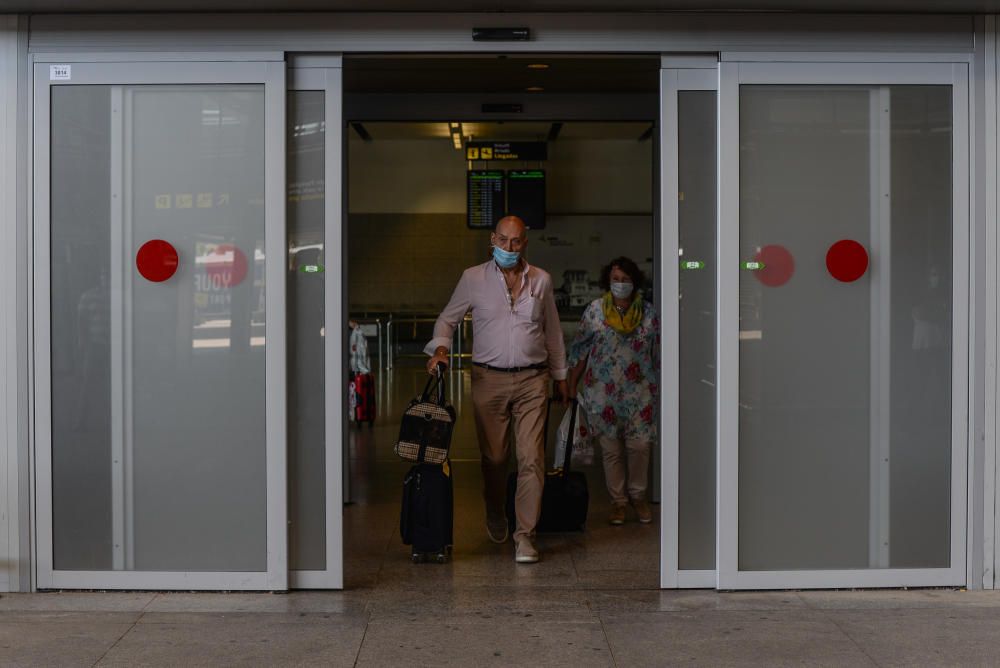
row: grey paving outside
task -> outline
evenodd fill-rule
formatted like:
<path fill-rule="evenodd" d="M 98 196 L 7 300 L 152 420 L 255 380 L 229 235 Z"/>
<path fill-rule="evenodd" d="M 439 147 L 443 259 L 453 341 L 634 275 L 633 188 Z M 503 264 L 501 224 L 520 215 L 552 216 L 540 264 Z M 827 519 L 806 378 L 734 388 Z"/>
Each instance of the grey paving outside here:
<path fill-rule="evenodd" d="M 402 376 L 392 397 L 381 396 L 384 416 L 375 427 L 351 430 L 353 503 L 345 508 L 346 591 L 272 593 L 58 592 L 0 595 L 0 666 L 301 666 L 605 666 L 1000 665 L 1000 593 L 949 590 L 788 592 L 659 591 L 657 584 L 659 526 L 630 522 L 621 528 L 606 525 L 608 506 L 599 468 L 588 469 L 592 494 L 591 519 L 586 533 L 542 536 L 540 565 L 515 565 L 511 545 L 495 546 L 485 536 L 475 444 L 468 420 L 462 419 L 455 440 L 456 519 L 455 561 L 447 565 L 413 565 L 397 534 L 400 481 L 406 468 L 390 454 L 397 412 L 420 378 Z"/>
<path fill-rule="evenodd" d="M 298 665 L 351 666 L 649 666 L 694 665 L 983 666 L 1000 664 L 1000 593 L 939 590 L 871 592 L 782 592 L 756 593 L 678 592 L 649 589 L 582 589 L 575 587 L 538 587 L 519 578 L 496 587 L 458 575 L 448 580 L 401 571 L 371 586 L 341 592 L 249 593 L 151 593 L 139 595 L 101 592 L 5 594 L 0 599 L 0 666 L 163 666 Z M 497 569 L 497 580 L 507 576 L 506 569 Z"/>

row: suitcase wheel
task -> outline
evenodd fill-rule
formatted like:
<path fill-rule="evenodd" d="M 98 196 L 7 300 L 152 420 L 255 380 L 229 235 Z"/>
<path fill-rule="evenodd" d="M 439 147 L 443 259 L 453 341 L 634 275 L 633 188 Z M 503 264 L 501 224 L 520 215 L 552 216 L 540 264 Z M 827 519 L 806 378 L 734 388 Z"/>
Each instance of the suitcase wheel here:
<path fill-rule="evenodd" d="M 411 562 L 414 564 L 430 563 L 445 564 L 449 562 L 451 557 L 451 547 L 449 546 L 438 552 L 417 552 L 415 551 L 411 553 Z"/>

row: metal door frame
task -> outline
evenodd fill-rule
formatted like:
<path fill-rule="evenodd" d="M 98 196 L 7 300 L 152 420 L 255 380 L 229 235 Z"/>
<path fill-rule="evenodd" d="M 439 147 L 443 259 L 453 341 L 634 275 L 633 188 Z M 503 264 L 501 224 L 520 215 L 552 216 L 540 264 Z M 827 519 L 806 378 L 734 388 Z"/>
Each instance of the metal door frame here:
<path fill-rule="evenodd" d="M 343 507 L 347 494 L 350 473 L 345 446 L 345 410 L 344 375 L 345 327 L 346 323 L 344 291 L 347 284 L 344 276 L 343 173 L 343 127 L 342 58 L 335 54 L 294 59 L 289 69 L 288 91 L 324 91 L 325 139 L 325 165 L 324 294 L 325 333 L 324 339 L 325 445 L 325 488 L 326 570 L 289 570 L 289 587 L 297 589 L 340 589 L 344 588 Z"/>
<path fill-rule="evenodd" d="M 661 322 L 662 329 L 661 364 L 662 390 L 660 399 L 662 460 L 660 467 L 661 486 L 660 583 L 661 588 L 713 588 L 716 582 L 716 570 L 680 570 L 679 565 L 679 516 L 680 450 L 679 397 L 683 390 L 680 386 L 680 327 L 679 268 L 676 260 L 679 255 L 679 139 L 678 98 L 681 91 L 718 91 L 719 64 L 717 56 L 678 56 L 664 55 L 661 60 L 660 83 L 660 154 L 662 181 L 660 192 L 661 227 L 660 238 L 662 313 Z"/>
<path fill-rule="evenodd" d="M 887 62 L 891 57 L 854 53 L 848 58 L 827 57 L 820 62 L 805 62 L 811 58 L 785 54 L 741 54 L 748 62 L 728 61 L 724 55 L 720 73 L 720 206 L 718 248 L 718 361 L 720 373 L 718 389 L 718 589 L 731 589 L 942 586 L 965 585 L 967 578 L 967 507 L 969 440 L 969 330 L 971 265 L 970 252 L 969 62 Z M 742 84 L 821 85 L 947 85 L 952 87 L 953 123 L 953 296 L 951 522 L 950 567 L 935 569 L 879 569 L 788 571 L 740 571 L 738 566 L 739 342 L 738 292 L 739 280 L 739 92 Z"/>
<path fill-rule="evenodd" d="M 234 54 L 234 61 L 243 56 L 247 62 L 218 62 L 218 57 L 192 58 L 191 54 L 115 54 L 102 58 L 89 53 L 33 57 L 33 222 L 32 226 L 34 363 L 34 548 L 37 588 L 136 589 L 215 589 L 286 590 L 288 585 L 287 550 L 285 272 L 285 69 L 282 57 L 271 54 Z M 267 571 L 256 572 L 108 571 L 59 571 L 53 566 L 51 415 L 50 156 L 50 106 L 52 85 L 112 85 L 263 84 L 265 95 L 265 247 L 281 251 L 268 253 L 265 262 L 266 289 L 265 362 L 266 393 Z M 49 64 L 71 64 L 71 80 L 50 81 Z"/>

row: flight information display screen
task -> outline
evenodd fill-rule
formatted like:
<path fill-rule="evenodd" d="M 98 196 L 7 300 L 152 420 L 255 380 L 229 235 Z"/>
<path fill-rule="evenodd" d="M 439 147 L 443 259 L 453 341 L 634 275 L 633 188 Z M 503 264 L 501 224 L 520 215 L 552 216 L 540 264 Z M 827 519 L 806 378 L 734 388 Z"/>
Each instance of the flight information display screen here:
<path fill-rule="evenodd" d="M 505 176 L 503 170 L 469 170 L 467 174 L 467 224 L 470 229 L 492 229 L 496 223 L 505 213 L 506 206 L 505 197 Z"/>
<path fill-rule="evenodd" d="M 507 213 L 520 217 L 531 230 L 545 229 L 546 213 L 545 170 L 509 170 L 507 174 Z"/>

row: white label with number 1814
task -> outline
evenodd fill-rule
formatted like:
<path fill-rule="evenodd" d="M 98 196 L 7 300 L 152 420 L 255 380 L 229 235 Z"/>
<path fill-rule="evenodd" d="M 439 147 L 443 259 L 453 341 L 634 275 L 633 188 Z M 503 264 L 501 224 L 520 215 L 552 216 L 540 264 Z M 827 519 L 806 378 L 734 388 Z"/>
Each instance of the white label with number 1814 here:
<path fill-rule="evenodd" d="M 50 81 L 71 81 L 71 65 L 65 64 L 63 65 L 50 65 Z"/>

